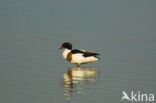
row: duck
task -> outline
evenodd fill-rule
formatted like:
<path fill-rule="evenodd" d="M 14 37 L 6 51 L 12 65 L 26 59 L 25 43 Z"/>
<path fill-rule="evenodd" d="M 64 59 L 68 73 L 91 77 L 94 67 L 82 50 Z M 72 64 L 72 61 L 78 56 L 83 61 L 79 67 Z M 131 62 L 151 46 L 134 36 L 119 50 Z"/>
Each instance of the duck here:
<path fill-rule="evenodd" d="M 64 50 L 62 53 L 63 58 L 73 64 L 76 64 L 79 69 L 80 67 L 80 65 L 83 64 L 89 63 L 93 62 L 98 61 L 100 60 L 98 56 L 99 55 L 100 55 L 99 53 L 91 52 L 92 51 L 87 51 L 83 50 L 75 49 L 72 48 L 72 44 L 68 42 L 64 42 L 59 49 L 61 50 L 65 49 Z"/>

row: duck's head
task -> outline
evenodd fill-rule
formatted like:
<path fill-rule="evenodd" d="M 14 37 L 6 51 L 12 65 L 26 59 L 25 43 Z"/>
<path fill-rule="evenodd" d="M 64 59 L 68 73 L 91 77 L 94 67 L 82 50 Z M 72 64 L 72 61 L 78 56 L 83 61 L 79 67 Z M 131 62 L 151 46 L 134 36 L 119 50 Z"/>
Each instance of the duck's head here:
<path fill-rule="evenodd" d="M 60 50 L 65 48 L 71 50 L 72 50 L 72 44 L 68 42 L 64 42 L 66 43 L 63 43 L 59 49 L 60 49 Z"/>

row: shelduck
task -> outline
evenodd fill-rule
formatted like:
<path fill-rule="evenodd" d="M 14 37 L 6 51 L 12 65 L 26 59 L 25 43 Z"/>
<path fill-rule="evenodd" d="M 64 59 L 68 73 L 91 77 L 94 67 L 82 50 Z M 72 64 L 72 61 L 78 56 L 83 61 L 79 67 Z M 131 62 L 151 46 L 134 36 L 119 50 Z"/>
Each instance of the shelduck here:
<path fill-rule="evenodd" d="M 61 50 L 64 49 L 64 51 L 62 53 L 63 58 L 69 61 L 70 63 L 77 64 L 77 65 L 79 68 L 81 63 L 82 64 L 98 61 L 99 59 L 97 56 L 100 54 L 96 53 L 89 51 L 82 50 L 76 49 L 72 49 L 72 44 L 68 42 L 64 42 L 66 43 L 63 43 L 59 49 Z"/>

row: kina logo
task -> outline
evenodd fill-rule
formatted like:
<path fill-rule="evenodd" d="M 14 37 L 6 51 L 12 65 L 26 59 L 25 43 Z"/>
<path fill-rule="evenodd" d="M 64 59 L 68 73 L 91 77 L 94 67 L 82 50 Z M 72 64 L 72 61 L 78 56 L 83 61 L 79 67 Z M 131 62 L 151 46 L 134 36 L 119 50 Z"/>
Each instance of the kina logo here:
<path fill-rule="evenodd" d="M 132 91 L 129 93 L 124 92 L 126 91 L 122 91 L 122 95 L 123 95 L 121 99 L 121 101 L 126 101 L 124 100 L 135 102 L 146 102 L 144 103 L 151 102 L 149 103 L 154 102 L 154 94 L 150 93 L 149 94 L 143 93 L 142 93 L 139 91 L 136 92 Z"/>

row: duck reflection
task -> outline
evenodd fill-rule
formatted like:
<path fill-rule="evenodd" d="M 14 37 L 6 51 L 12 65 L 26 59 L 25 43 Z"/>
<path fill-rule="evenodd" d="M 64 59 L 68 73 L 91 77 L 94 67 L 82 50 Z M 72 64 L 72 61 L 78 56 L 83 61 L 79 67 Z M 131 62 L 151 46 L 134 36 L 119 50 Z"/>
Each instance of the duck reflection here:
<path fill-rule="evenodd" d="M 64 73 L 63 77 L 63 81 L 64 95 L 64 99 L 67 100 L 72 100 L 72 97 L 76 94 L 81 94 L 88 90 L 90 90 L 89 85 L 94 84 L 96 82 L 98 75 L 98 70 L 95 68 L 86 67 L 84 68 L 72 68 L 68 70 L 68 71 Z"/>

